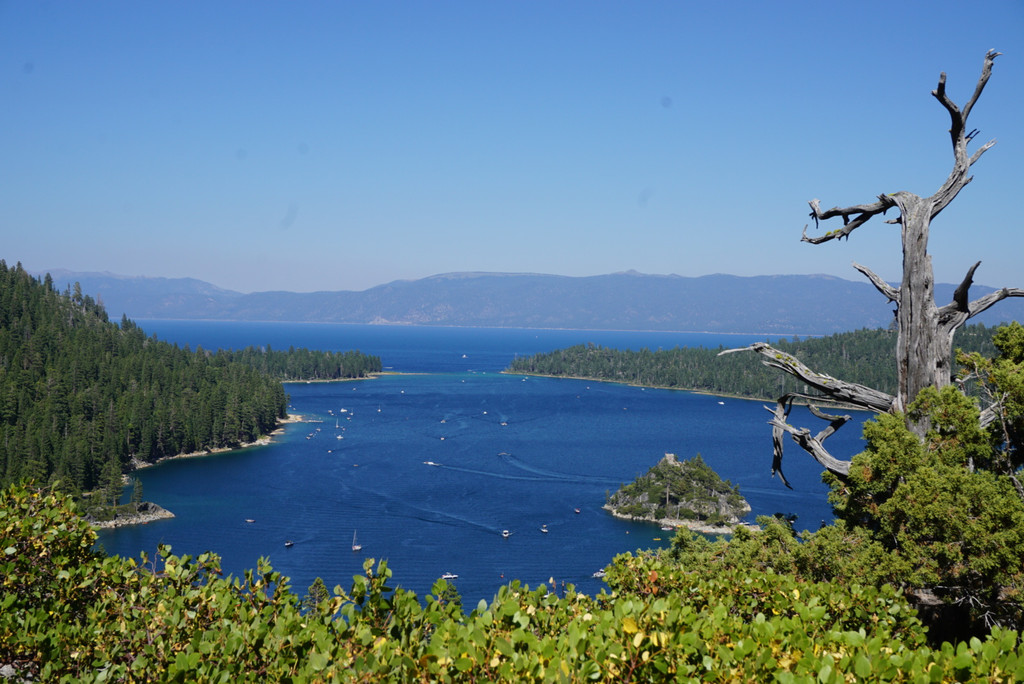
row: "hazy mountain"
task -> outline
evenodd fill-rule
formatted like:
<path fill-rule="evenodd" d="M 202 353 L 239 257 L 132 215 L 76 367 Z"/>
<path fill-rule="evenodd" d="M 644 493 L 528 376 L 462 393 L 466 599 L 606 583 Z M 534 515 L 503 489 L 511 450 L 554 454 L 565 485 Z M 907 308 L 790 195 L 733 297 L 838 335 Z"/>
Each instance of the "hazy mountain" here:
<path fill-rule="evenodd" d="M 870 284 L 824 275 L 806 275 L 741 277 L 721 274 L 698 277 L 648 275 L 630 272 L 588 277 L 492 273 L 450 273 L 417 280 L 396 281 L 365 290 L 309 293 L 265 292 L 246 294 L 225 290 L 199 280 L 118 276 L 111 273 L 49 272 L 59 290 L 80 282 L 83 292 L 103 302 L 112 320 L 124 314 L 133 319 L 162 318 L 513 327 L 748 332 L 787 334 L 822 334 L 868 327 L 887 327 L 893 318 L 892 307 Z M 975 319 L 990 325 L 1005 320 L 1024 320 L 1024 300 L 1009 298 Z M 949 302 L 955 285 L 937 285 L 939 303 Z M 992 291 L 992 287 L 972 287 L 972 299 Z"/>

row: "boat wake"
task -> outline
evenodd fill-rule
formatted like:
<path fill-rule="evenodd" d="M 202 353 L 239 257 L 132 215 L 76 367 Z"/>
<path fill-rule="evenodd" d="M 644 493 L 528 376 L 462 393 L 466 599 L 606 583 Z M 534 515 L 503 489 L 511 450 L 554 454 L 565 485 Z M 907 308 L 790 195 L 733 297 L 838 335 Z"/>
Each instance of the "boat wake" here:
<path fill-rule="evenodd" d="M 618 486 L 619 482 L 610 478 L 606 478 L 587 475 L 561 473 L 540 468 L 527 463 L 507 452 L 501 452 L 497 456 L 510 466 L 528 472 L 543 476 L 545 479 L 570 482 L 598 484 Z"/>

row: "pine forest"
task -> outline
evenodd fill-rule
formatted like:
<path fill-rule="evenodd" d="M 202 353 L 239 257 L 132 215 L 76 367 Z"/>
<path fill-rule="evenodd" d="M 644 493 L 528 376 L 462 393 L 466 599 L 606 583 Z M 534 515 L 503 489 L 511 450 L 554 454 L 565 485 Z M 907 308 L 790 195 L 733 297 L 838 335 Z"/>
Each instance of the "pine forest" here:
<path fill-rule="evenodd" d="M 80 290 L 56 292 L 49 276 L 39 281 L 18 265 L 12 268 L 0 260 L 0 483 L 29 479 L 40 484 L 58 480 L 73 491 L 83 492 L 110 485 L 137 463 L 152 463 L 164 457 L 243 445 L 270 433 L 286 415 L 287 397 L 281 380 L 359 377 L 380 370 L 380 359 L 353 352 L 335 353 L 291 349 L 286 352 L 253 349 L 216 352 L 184 349 L 148 336 L 127 317 L 118 324 L 110 323 L 101 305 Z"/>

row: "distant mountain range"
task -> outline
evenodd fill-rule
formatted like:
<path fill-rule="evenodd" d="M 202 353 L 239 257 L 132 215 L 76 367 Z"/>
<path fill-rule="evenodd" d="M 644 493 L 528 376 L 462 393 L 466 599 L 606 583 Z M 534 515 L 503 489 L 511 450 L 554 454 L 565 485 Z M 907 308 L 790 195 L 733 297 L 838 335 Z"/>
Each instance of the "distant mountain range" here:
<path fill-rule="evenodd" d="M 78 282 L 83 292 L 102 302 L 113 321 L 125 314 L 132 319 L 196 319 L 499 327 L 733 332 L 784 334 L 825 334 L 862 328 L 888 327 L 893 319 L 892 306 L 870 284 L 823 275 L 787 275 L 744 277 L 718 274 L 699 277 L 652 275 L 630 272 L 588 277 L 495 273 L 451 273 L 414 280 L 396 281 L 361 291 L 300 293 L 275 291 L 246 294 L 222 289 L 200 280 L 119 276 L 107 273 L 79 273 L 61 270 L 49 272 L 60 291 Z M 1024 320 L 1024 299 L 1007 299 L 971 321 L 992 325 L 1010 320 Z M 940 305 L 951 300 L 955 285 L 936 285 Z M 971 292 L 972 300 L 994 289 L 976 285 Z"/>

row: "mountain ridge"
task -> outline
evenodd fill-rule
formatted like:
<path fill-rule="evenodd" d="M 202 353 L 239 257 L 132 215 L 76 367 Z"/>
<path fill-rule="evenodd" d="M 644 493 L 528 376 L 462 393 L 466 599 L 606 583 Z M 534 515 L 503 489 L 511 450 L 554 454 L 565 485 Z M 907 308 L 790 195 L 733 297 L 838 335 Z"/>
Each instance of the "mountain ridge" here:
<path fill-rule="evenodd" d="M 772 334 L 826 334 L 862 328 L 888 327 L 892 319 L 892 307 L 869 282 L 853 281 L 827 274 L 739 276 L 720 273 L 694 277 L 627 271 L 595 276 L 569 276 L 530 273 L 448 272 L 417 279 L 392 281 L 360 291 L 323 291 L 302 293 L 285 291 L 237 293 L 194 278 L 168 278 L 81 272 L 60 269 L 48 271 L 59 291 L 79 283 L 83 291 L 103 303 L 112 318 L 153 319 L 184 319 L 533 328 L 554 328 L 763 333 Z M 1024 320 L 1024 302 L 1011 299 L 1000 303 L 972 320 L 990 325 L 1011 320 Z M 951 300 L 955 284 L 937 284 L 938 302 Z M 981 285 L 972 288 L 972 299 L 995 290 Z"/>

